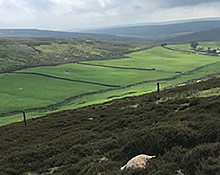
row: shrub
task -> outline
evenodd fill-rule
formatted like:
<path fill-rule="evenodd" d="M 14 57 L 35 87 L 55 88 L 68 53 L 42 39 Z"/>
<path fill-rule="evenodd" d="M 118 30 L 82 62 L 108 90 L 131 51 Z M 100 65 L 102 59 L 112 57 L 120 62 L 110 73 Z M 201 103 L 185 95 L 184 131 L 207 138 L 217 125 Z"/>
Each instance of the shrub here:
<path fill-rule="evenodd" d="M 200 145 L 187 152 L 188 153 L 184 156 L 183 163 L 185 167 L 185 171 L 193 175 L 204 175 L 206 174 L 215 175 L 219 174 L 220 170 L 220 165 L 219 167 L 220 161 L 220 143 L 208 143 L 210 144 L 206 144 Z"/>

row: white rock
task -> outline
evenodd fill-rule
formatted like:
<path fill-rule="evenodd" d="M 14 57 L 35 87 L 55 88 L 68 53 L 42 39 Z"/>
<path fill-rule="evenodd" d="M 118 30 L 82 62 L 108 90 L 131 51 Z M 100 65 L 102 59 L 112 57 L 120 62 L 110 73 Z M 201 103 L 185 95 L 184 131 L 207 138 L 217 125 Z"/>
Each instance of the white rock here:
<path fill-rule="evenodd" d="M 157 157 L 155 156 L 150 156 L 148 155 L 142 154 L 137 156 L 136 156 L 132 158 L 132 159 L 128 161 L 126 165 L 122 166 L 121 169 L 122 170 L 130 168 L 134 169 L 139 168 L 146 168 L 147 162 L 152 158 Z"/>

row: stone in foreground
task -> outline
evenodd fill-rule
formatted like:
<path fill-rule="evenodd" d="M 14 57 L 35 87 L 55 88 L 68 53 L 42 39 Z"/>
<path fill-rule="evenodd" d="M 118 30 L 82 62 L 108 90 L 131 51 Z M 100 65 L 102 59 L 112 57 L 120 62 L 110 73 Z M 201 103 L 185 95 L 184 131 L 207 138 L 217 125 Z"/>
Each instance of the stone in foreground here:
<path fill-rule="evenodd" d="M 146 166 L 149 160 L 152 158 L 157 157 L 155 156 L 151 156 L 143 154 L 136 156 L 132 158 L 132 159 L 128 161 L 126 165 L 122 166 L 121 169 L 122 170 L 130 168 L 134 169 L 139 168 L 146 168 Z"/>

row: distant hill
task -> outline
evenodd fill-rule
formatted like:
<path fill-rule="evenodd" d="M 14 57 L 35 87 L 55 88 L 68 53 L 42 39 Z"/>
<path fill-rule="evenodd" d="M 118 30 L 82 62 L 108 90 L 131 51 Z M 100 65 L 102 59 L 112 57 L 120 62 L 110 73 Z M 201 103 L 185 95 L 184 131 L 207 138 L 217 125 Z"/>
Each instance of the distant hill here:
<path fill-rule="evenodd" d="M 159 41 L 177 36 L 180 36 L 193 33 L 195 32 L 199 32 L 213 29 L 220 28 L 220 20 L 203 20 L 205 21 L 198 20 L 200 21 L 184 22 L 177 22 L 173 24 L 167 24 L 147 25 L 141 25 L 124 27 L 100 29 L 96 30 L 92 30 L 86 31 L 92 33 L 108 34 L 127 37 L 134 37 L 143 38 L 148 40 Z"/>
<path fill-rule="evenodd" d="M 199 41 L 220 41 L 220 28 L 216 29 L 208 30 L 204 31 L 196 32 L 189 34 L 185 35 L 172 38 L 171 38 L 166 41 L 173 42 L 185 42 L 196 41 L 194 40 Z"/>
<path fill-rule="evenodd" d="M 26 68 L 33 67 L 42 66 L 57 65 L 77 62 L 82 61 L 100 60 L 109 59 L 120 58 L 129 53 L 143 49 L 148 47 L 152 47 L 152 45 L 142 44 L 143 43 L 138 44 L 125 42 L 117 42 L 89 40 L 81 39 L 43 38 L 0 38 L 0 73 L 10 72 Z M 59 48 L 59 51 L 56 50 Z"/>
<path fill-rule="evenodd" d="M 177 20 L 168 21 L 156 22 L 139 23 L 127 24 L 115 25 L 104 27 L 99 27 L 83 28 L 76 28 L 70 29 L 67 31 L 72 32 L 78 32 L 82 33 L 81 32 L 85 33 L 89 31 L 91 31 L 103 29 L 121 28 L 124 27 L 141 26 L 145 26 L 149 25 L 153 26 L 154 25 L 167 25 L 171 24 L 186 23 L 195 22 L 204 21 L 202 22 L 209 21 L 220 21 L 220 17 L 215 17 L 213 18 L 203 18 L 193 19 Z"/>
<path fill-rule="evenodd" d="M 103 34 L 85 33 L 68 32 L 56 31 L 45 30 L 31 29 L 0 29 L 0 37 L 23 37 L 42 38 L 71 38 L 90 39 L 100 40 L 109 41 L 143 41 L 144 39 L 135 38 L 131 37 L 121 37 L 109 34 Z"/>
<path fill-rule="evenodd" d="M 190 20 L 192 21 L 174 21 L 164 23 L 146 24 L 133 24 L 122 26 L 109 27 L 100 29 L 92 29 L 84 30 L 77 32 L 53 31 L 49 30 L 27 29 L 0 29 L 0 37 L 18 37 L 47 38 L 71 38 L 90 39 L 106 41 L 130 41 L 128 42 L 147 41 L 169 41 L 182 42 L 194 40 L 198 40 L 207 41 L 220 40 L 214 33 L 218 34 L 218 30 L 220 29 L 220 19 L 198 19 L 198 21 Z M 206 32 L 210 30 L 212 32 Z"/>

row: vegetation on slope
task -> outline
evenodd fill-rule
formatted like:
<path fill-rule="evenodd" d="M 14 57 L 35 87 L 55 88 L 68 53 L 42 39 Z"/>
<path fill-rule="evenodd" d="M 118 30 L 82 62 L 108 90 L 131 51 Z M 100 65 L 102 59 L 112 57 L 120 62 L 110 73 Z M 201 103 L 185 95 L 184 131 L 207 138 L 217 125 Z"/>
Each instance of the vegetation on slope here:
<path fill-rule="evenodd" d="M 0 29 L 0 37 L 17 37 L 26 38 L 24 37 L 31 38 L 72 38 L 89 39 L 105 41 L 124 41 L 128 42 L 135 41 L 144 41 L 144 39 L 129 37 L 120 37 L 115 35 L 103 34 L 84 33 L 71 32 L 59 31 L 44 30 L 32 29 Z"/>
<path fill-rule="evenodd" d="M 155 48 L 148 50 L 139 52 L 135 52 L 128 55 L 129 57 L 125 59 L 119 59 L 103 61 L 95 61 L 91 62 L 94 64 L 105 65 L 113 66 L 124 67 L 149 68 L 154 68 L 155 70 L 159 70 L 167 72 L 185 72 L 201 66 L 220 61 L 220 58 L 216 57 L 208 56 L 204 56 L 192 54 L 187 54 L 165 49 L 160 47 L 155 47 Z M 174 46 L 181 47 L 182 45 L 180 46 L 176 45 Z"/>
<path fill-rule="evenodd" d="M 51 174 L 56 175 L 95 175 L 99 174 L 106 175 L 167 175 L 176 174 L 177 170 L 181 170 L 185 175 L 218 175 L 220 171 L 220 123 L 219 112 L 220 98 L 219 93 L 214 90 L 220 88 L 220 78 L 216 78 L 203 82 L 165 90 L 161 92 L 160 97 L 155 93 L 113 101 L 105 104 L 95 105 L 79 109 L 65 111 L 48 115 L 44 117 L 28 121 L 27 127 L 22 123 L 11 124 L 6 126 L 0 127 L 0 136 L 1 140 L 0 149 L 0 174 L 8 175 L 27 174 L 27 173 L 45 175 Z M 126 163 L 130 158 L 141 153 L 158 156 L 151 160 L 145 170 L 138 169 L 121 172 L 120 167 Z M 197 95 L 205 92 L 209 94 L 207 97 Z"/>
<path fill-rule="evenodd" d="M 76 96 L 82 94 L 100 90 L 103 89 L 107 89 L 107 87 L 91 84 L 86 84 L 61 80 L 52 79 L 35 75 L 22 75 L 11 74 L 7 75 L 0 76 L 0 80 L 1 84 L 0 93 L 1 99 L 0 104 L 1 108 L 0 109 L 0 113 L 10 112 L 15 111 L 20 111 L 23 109 L 37 108 L 60 102 L 61 101 L 72 96 Z"/>
<path fill-rule="evenodd" d="M 219 27 L 217 28 L 212 28 L 208 30 L 204 30 L 204 29 L 201 31 L 190 33 L 191 34 L 186 34 L 181 36 L 173 37 L 169 39 L 166 39 L 166 41 L 173 42 L 188 42 L 196 40 L 197 41 L 220 41 L 220 29 Z"/>
<path fill-rule="evenodd" d="M 91 40 L 69 39 L 39 39 L 35 38 L 31 39 L 19 39 L 12 38 L 8 39 L 0 39 L 0 73 L 9 72 L 25 68 L 47 65 L 56 65 L 68 63 L 73 63 L 78 61 L 87 60 L 92 60 L 109 59 L 123 57 L 123 55 L 139 49 L 147 46 L 142 44 L 137 44 L 114 42 L 104 42 Z"/>
<path fill-rule="evenodd" d="M 2 125 L 22 120 L 21 111 L 24 110 L 28 113 L 28 117 L 36 117 L 50 111 L 77 108 L 93 104 L 102 103 L 117 98 L 121 98 L 127 96 L 132 96 L 154 91 L 157 82 L 161 83 L 162 88 L 175 85 L 186 82 L 192 79 L 197 79 L 212 74 L 219 73 L 220 61 L 218 57 L 189 54 L 169 50 L 159 47 L 150 50 L 137 52 L 126 55 L 129 58 L 100 61 L 93 61 L 76 64 L 68 64 L 56 66 L 45 66 L 22 70 L 9 74 L 0 74 L 0 81 L 1 86 L 0 91 L 0 96 L 3 100 L 0 103 L 0 125 Z M 46 47 L 41 45 L 42 49 L 51 51 L 53 47 L 57 47 L 55 43 Z M 62 53 L 60 50 L 67 49 L 62 47 L 55 49 Z"/>
<path fill-rule="evenodd" d="M 193 41 L 189 44 L 190 43 L 183 44 L 164 46 L 163 47 L 170 50 L 184 53 L 193 54 L 207 55 L 212 56 L 220 56 L 220 42 L 201 42 Z"/>
<path fill-rule="evenodd" d="M 180 21 L 176 23 L 167 24 L 147 25 L 141 24 L 143 25 L 138 25 L 138 24 L 133 26 L 121 27 L 107 28 L 88 31 L 90 32 L 106 34 L 111 34 L 120 36 L 135 37 L 144 38 L 153 41 L 169 40 L 179 42 L 190 41 L 194 40 L 198 38 L 202 40 L 215 40 L 213 41 L 219 40 L 219 31 L 212 30 L 220 28 L 220 21 L 218 20 L 203 20 L 199 21 L 195 21 L 187 22 Z M 215 34 L 211 33 L 215 31 Z M 217 34 L 216 37 L 214 37 L 216 33 Z"/>

